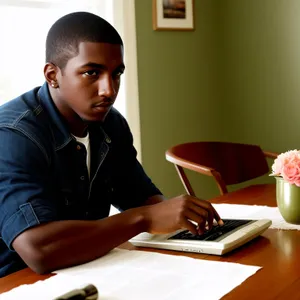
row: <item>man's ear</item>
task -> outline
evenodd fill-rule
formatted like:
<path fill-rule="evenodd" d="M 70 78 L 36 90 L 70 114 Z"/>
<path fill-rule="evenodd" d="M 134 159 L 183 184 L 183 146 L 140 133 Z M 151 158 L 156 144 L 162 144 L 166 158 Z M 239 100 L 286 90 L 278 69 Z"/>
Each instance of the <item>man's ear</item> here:
<path fill-rule="evenodd" d="M 58 88 L 59 86 L 57 79 L 58 75 L 59 69 L 58 67 L 51 63 L 46 63 L 44 67 L 44 75 L 46 80 L 49 85 L 50 86 L 54 88 Z"/>

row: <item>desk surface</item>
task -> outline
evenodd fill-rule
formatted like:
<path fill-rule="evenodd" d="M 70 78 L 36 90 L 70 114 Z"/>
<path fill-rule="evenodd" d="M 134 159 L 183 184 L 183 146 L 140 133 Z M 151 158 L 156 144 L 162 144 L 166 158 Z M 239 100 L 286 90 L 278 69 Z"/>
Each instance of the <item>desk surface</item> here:
<path fill-rule="evenodd" d="M 239 263 L 249 265 L 254 265 L 263 267 L 259 271 L 233 290 L 221 299 L 252 299 L 256 297 L 258 299 L 300 299 L 300 231 L 294 230 L 286 230 L 268 229 L 259 237 L 239 248 L 221 257 L 210 255 L 191 253 L 185 253 L 165 250 L 136 248 L 129 243 L 122 244 L 120 248 L 158 252 L 168 254 L 183 255 L 195 258 L 219 261 L 223 261 Z M 212 202 L 217 203 L 251 204 L 276 206 L 275 193 L 275 185 L 255 185 L 212 199 Z M 37 275 L 27 268 L 0 279 L 0 294 L 22 284 L 33 283 L 50 277 L 52 275 Z"/>

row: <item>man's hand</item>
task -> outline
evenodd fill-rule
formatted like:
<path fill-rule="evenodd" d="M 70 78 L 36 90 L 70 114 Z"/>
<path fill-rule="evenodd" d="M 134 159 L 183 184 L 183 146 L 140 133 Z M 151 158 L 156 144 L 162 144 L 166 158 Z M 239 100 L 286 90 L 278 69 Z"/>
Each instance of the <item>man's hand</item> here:
<path fill-rule="evenodd" d="M 209 201 L 201 200 L 195 197 L 187 195 L 182 195 L 153 205 L 146 206 L 144 210 L 147 227 L 146 231 L 153 234 L 163 234 L 173 232 L 182 228 L 186 228 L 194 234 L 200 234 L 204 233 L 206 228 L 211 229 L 213 225 L 213 221 L 216 220 L 219 225 L 223 225 L 223 222 L 218 214 Z"/>

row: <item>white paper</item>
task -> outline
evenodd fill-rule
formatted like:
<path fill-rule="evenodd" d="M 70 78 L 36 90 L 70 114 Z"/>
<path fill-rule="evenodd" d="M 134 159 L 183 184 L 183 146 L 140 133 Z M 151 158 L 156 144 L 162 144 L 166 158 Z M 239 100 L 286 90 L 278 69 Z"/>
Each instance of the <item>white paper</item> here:
<path fill-rule="evenodd" d="M 86 264 L 58 271 L 58 275 L 31 285 L 23 285 L 8 292 L 0 295 L 0 300 L 32 299 L 41 300 L 51 300 L 73 289 L 80 288 L 88 284 L 94 284 L 99 292 L 99 300 L 176 300 L 219 299 L 236 287 L 249 277 L 257 272 L 261 268 L 256 266 L 248 266 L 240 264 L 196 259 L 180 256 L 162 254 L 142 251 L 114 249 L 105 256 Z"/>
<path fill-rule="evenodd" d="M 291 224 L 286 222 L 281 215 L 278 207 L 273 207 L 254 205 L 227 204 L 212 204 L 217 211 L 221 218 L 241 219 L 269 219 L 273 222 L 270 228 L 283 229 L 289 230 L 294 229 L 300 230 L 300 225 Z"/>

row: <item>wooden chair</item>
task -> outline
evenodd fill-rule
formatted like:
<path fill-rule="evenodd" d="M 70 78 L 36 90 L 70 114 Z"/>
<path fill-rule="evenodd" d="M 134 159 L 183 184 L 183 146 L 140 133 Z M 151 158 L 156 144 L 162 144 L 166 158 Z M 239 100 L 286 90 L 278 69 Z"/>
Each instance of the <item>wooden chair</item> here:
<path fill-rule="evenodd" d="M 213 176 L 218 186 L 221 195 L 228 193 L 227 186 L 233 184 L 237 184 L 261 176 L 270 172 L 267 160 L 267 158 L 275 159 L 279 153 L 264 151 L 257 145 L 245 144 L 226 142 L 220 142 L 209 141 L 205 142 L 195 142 L 180 144 L 173 147 L 166 151 L 166 159 L 173 163 L 186 190 L 189 195 L 196 196 L 184 171 L 184 168 L 189 169 L 208 176 Z"/>

